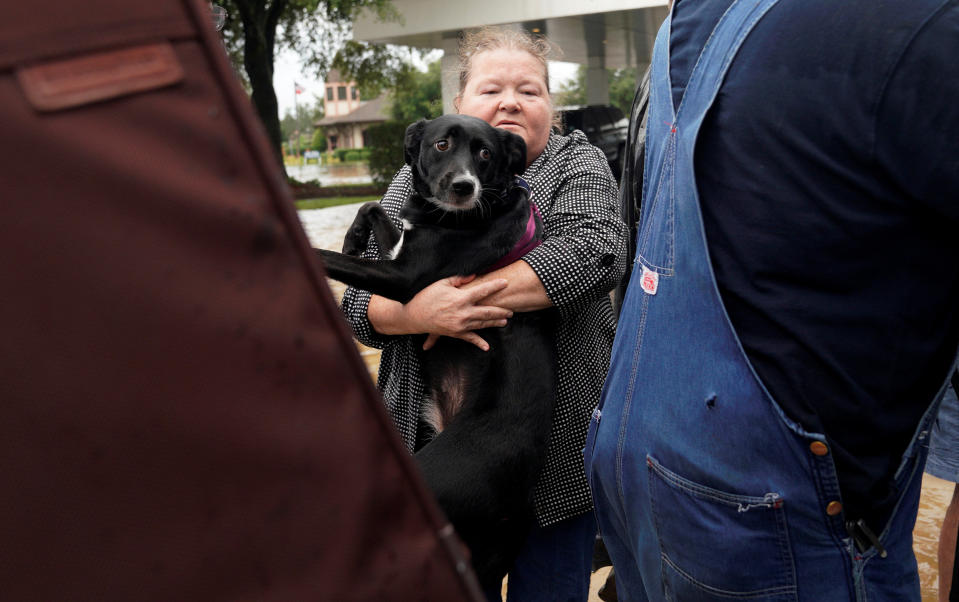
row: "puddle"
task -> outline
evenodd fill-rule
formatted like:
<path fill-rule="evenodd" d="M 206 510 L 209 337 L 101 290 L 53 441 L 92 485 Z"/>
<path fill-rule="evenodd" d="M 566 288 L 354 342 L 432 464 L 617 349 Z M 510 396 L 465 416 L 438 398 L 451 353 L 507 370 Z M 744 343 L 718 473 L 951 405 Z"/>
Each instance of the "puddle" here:
<path fill-rule="evenodd" d="M 369 183 L 371 179 L 368 164 L 355 162 L 354 163 L 340 164 L 320 165 L 313 163 L 300 166 L 287 166 L 286 171 L 289 176 L 299 181 L 319 180 L 322 186 L 328 186 L 342 184 L 352 184 Z"/>

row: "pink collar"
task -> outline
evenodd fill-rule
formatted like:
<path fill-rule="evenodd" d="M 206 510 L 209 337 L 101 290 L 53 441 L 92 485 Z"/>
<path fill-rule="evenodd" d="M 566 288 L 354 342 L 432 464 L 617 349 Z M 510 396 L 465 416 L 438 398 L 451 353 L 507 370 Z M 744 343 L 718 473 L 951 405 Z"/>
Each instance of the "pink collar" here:
<path fill-rule="evenodd" d="M 530 203 L 530 214 L 527 223 L 525 233 L 515 244 L 511 251 L 490 267 L 480 272 L 485 274 L 506 266 L 514 262 L 536 247 L 540 245 L 542 241 L 535 237 L 537 217 L 542 222 L 542 217 L 536 204 L 531 200 Z"/>

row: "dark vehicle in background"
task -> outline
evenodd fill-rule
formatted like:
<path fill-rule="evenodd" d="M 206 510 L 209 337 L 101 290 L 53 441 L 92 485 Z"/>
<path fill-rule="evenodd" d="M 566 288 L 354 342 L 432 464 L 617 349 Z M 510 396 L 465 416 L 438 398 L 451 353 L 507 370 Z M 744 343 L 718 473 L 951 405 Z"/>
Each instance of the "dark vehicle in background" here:
<path fill-rule="evenodd" d="M 575 106 L 557 107 L 561 117 L 562 131 L 565 134 L 575 129 L 583 131 L 590 143 L 601 149 L 605 155 L 615 178 L 619 181 L 622 172 L 628 128 L 628 120 L 619 108 L 609 105 L 583 105 Z"/>

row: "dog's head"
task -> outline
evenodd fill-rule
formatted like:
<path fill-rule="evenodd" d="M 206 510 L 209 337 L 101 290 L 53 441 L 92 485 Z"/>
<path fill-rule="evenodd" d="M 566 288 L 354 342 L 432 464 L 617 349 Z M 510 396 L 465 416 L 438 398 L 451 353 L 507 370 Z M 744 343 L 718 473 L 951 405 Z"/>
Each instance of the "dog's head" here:
<path fill-rule="evenodd" d="M 521 137 L 505 130 L 495 128 L 479 118 L 462 115 L 445 115 L 432 120 L 421 120 L 408 127 L 405 138 L 405 159 L 412 169 L 414 188 L 419 195 L 446 211 L 463 211 L 478 207 L 484 193 L 496 195 L 508 189 L 515 175 L 523 173 L 526 166 L 526 144 Z"/>

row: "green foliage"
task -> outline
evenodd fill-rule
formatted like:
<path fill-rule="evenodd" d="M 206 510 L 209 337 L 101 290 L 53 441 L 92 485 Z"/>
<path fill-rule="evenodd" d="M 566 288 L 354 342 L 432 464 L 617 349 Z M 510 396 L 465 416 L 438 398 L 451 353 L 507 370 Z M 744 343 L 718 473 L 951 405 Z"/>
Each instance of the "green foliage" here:
<path fill-rule="evenodd" d="M 324 114 L 324 106 L 322 101 L 314 96 L 312 103 L 308 100 L 298 102 L 295 109 L 288 109 L 284 114 L 280 121 L 281 135 L 284 140 L 288 140 L 296 132 L 309 136 L 312 141 L 315 123 L 323 118 Z"/>
<path fill-rule="evenodd" d="M 354 148 L 340 148 L 334 150 L 333 154 L 338 161 L 343 162 L 366 161 L 370 156 L 373 149 L 367 148 L 362 148 L 358 149 Z"/>
<path fill-rule="evenodd" d="M 354 19 L 364 10 L 371 11 L 379 20 L 404 22 L 389 0 L 216 0 L 227 12 L 227 19 L 221 34 L 226 49 L 238 71 L 246 72 L 250 69 L 245 65 L 247 34 L 258 35 L 277 53 L 286 48 L 300 56 L 304 65 L 314 70 L 321 77 L 333 66 L 338 53 L 344 51 L 350 60 L 368 46 L 361 43 L 349 43 Z M 367 63 L 370 69 L 376 68 L 374 64 Z M 379 61 L 381 55 L 375 54 Z"/>
<path fill-rule="evenodd" d="M 628 118 L 637 85 L 636 71 L 633 66 L 622 69 L 608 69 L 610 105 L 620 108 Z M 573 79 L 566 82 L 553 94 L 553 101 L 555 106 L 583 105 L 587 104 L 586 85 L 586 66 L 579 66 Z"/>
<path fill-rule="evenodd" d="M 389 110 L 393 120 L 409 124 L 423 118 L 431 119 L 440 116 L 443 111 L 442 103 L 441 62 L 437 60 L 430 64 L 426 72 L 419 71 L 408 64 L 403 65 L 397 74 L 393 89 L 389 92 Z"/>
<path fill-rule="evenodd" d="M 282 141 L 282 147 L 286 155 L 301 155 L 304 151 L 309 150 L 312 138 L 312 134 L 302 133 L 298 135 L 293 135 Z"/>
<path fill-rule="evenodd" d="M 609 88 L 610 104 L 619 108 L 623 111 L 624 115 L 629 116 L 637 86 L 636 67 L 629 67 L 622 69 L 610 71 L 610 81 Z"/>
<path fill-rule="evenodd" d="M 363 195 L 359 196 L 336 197 L 307 199 L 294 201 L 298 210 L 315 209 L 319 209 L 333 206 L 358 203 L 375 200 L 379 200 L 381 196 Z"/>
<path fill-rule="evenodd" d="M 382 186 L 389 184 L 395 174 L 404 164 L 404 156 L 403 141 L 408 123 L 394 120 L 372 126 L 367 130 L 370 138 L 370 145 L 369 168 L 372 179 L 377 185 Z"/>
<path fill-rule="evenodd" d="M 338 54 L 334 58 L 332 66 L 340 71 L 346 80 L 355 80 L 358 84 L 361 97 L 369 99 L 379 96 L 383 90 L 391 87 L 402 70 L 404 62 L 402 58 L 403 52 L 399 47 L 389 45 L 369 44 L 353 40 L 347 40 Z"/>
<path fill-rule="evenodd" d="M 552 94 L 553 104 L 557 106 L 586 105 L 586 68 L 581 65 L 577 67 L 576 74 L 572 79 L 564 83 Z"/>
<path fill-rule="evenodd" d="M 364 158 L 368 160 L 371 175 L 376 185 L 386 186 L 395 174 L 404 164 L 403 142 L 406 128 L 409 124 L 423 118 L 434 118 L 442 114 L 441 69 L 439 60 L 431 63 L 425 72 L 417 70 L 408 63 L 402 63 L 392 75 L 393 86 L 389 93 L 389 109 L 392 120 L 368 128 L 370 145 L 362 150 Z"/>
<path fill-rule="evenodd" d="M 399 16 L 389 0 L 216 0 L 228 13 L 221 35 L 225 48 L 233 63 L 238 76 L 250 92 L 255 111 L 262 121 L 279 160 L 282 137 L 275 92 L 273 88 L 274 57 L 284 49 L 290 49 L 301 57 L 304 66 L 311 68 L 320 76 L 324 76 L 350 36 L 353 21 L 361 10 L 370 10 L 380 19 L 398 20 Z M 367 65 L 367 72 L 375 72 L 375 60 L 383 60 L 374 54 L 374 62 Z"/>
<path fill-rule="evenodd" d="M 327 147 L 327 140 L 325 134 L 324 128 L 316 128 L 314 131 L 310 146 L 311 149 L 319 151 L 325 151 Z"/>

